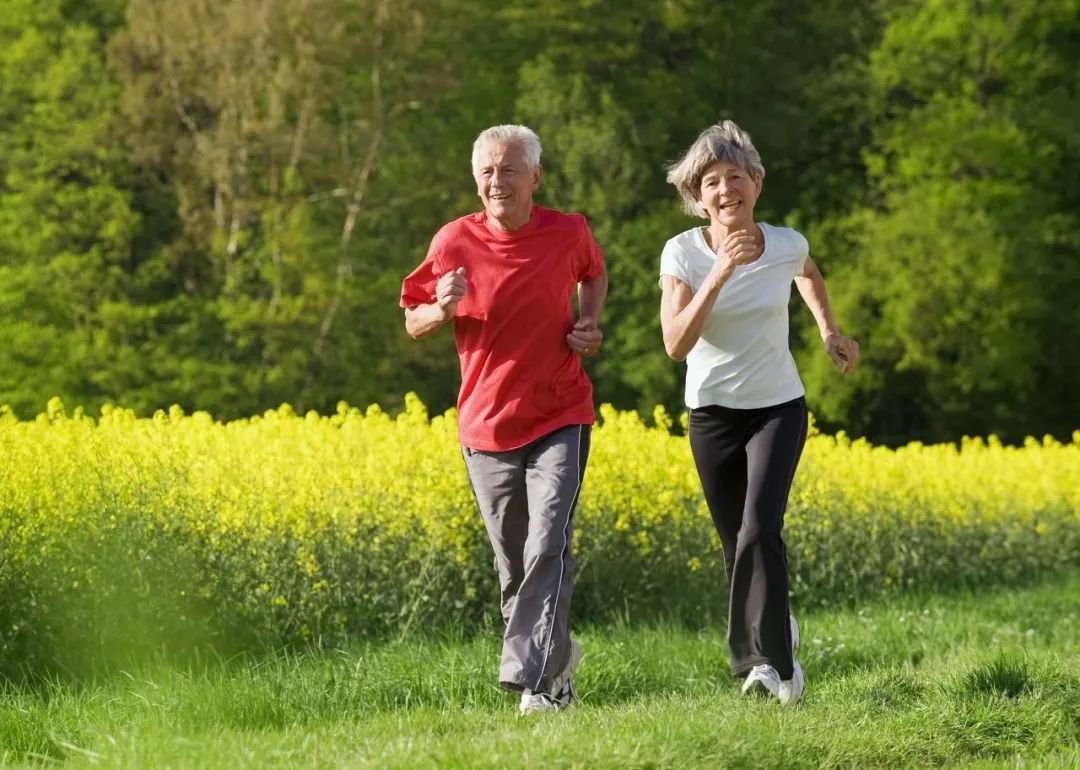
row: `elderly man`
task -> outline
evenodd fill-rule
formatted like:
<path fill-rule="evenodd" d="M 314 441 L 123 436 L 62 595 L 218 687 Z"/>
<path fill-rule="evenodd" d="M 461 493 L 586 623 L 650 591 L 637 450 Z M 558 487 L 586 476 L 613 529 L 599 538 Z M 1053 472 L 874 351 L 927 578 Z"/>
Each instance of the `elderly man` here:
<path fill-rule="evenodd" d="M 458 408 L 459 433 L 467 473 L 495 554 L 505 627 L 499 678 L 501 686 L 521 693 L 520 714 L 558 710 L 576 701 L 572 678 L 582 654 L 569 633 L 568 618 L 573 584 L 572 521 L 585 471 L 594 412 L 591 386 L 579 358 L 596 356 L 603 339 L 597 324 L 608 289 L 603 257 L 583 217 L 534 205 L 533 194 L 541 184 L 540 143 L 535 133 L 524 126 L 502 125 L 483 130 L 473 145 L 472 168 L 483 210 L 448 223 L 433 238 L 426 258 L 403 282 L 401 298 L 407 332 L 419 340 L 452 321 L 461 374 Z M 579 313 L 575 323 L 571 298 L 576 288 Z"/>

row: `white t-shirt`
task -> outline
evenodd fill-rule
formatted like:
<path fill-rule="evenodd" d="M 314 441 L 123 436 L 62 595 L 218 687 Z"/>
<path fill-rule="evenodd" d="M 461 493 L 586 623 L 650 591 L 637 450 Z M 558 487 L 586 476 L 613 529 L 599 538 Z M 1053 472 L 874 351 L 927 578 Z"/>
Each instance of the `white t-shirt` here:
<path fill-rule="evenodd" d="M 688 354 L 685 398 L 688 408 L 716 405 L 732 408 L 749 409 L 778 405 L 804 395 L 805 391 L 789 348 L 789 327 L 788 306 L 793 278 L 801 273 L 808 254 L 808 242 L 796 230 L 759 223 L 765 241 L 763 253 L 754 263 L 737 267 L 720 291 L 706 321 L 700 338 Z M 669 240 L 662 251 L 660 274 L 671 276 L 687 284 L 696 295 L 715 262 L 715 255 L 704 239 L 704 227 L 695 227 Z"/>

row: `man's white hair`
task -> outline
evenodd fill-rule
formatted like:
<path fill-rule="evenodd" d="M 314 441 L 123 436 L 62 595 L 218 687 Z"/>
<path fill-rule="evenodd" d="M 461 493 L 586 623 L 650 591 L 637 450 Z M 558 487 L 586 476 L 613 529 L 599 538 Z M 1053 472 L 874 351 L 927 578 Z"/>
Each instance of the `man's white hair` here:
<path fill-rule="evenodd" d="M 477 172 L 480 160 L 480 155 L 484 146 L 490 143 L 507 144 L 518 143 L 523 147 L 529 167 L 533 169 L 539 166 L 542 148 L 539 138 L 533 130 L 523 125 L 505 124 L 491 127 L 482 131 L 474 142 L 471 161 L 473 173 Z"/>

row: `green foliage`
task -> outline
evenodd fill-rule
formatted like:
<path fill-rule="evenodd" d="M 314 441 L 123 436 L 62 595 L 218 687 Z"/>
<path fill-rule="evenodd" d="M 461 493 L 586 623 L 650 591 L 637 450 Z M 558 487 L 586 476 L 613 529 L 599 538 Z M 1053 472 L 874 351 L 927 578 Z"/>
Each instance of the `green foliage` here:
<path fill-rule="evenodd" d="M 1080 389 L 1080 374 L 1061 363 L 1080 357 L 1076 314 L 1063 312 L 1080 286 L 1075 189 L 1058 181 L 1076 173 L 1080 155 L 1060 133 L 1061 121 L 1075 109 L 1076 95 L 1063 93 L 1060 85 L 1075 68 L 1075 46 L 1062 31 L 1077 26 L 1076 2 L 1044 4 L 995 4 L 993 9 L 933 2 L 896 10 L 869 65 L 878 109 L 884 116 L 866 153 L 871 185 L 864 206 L 834 225 L 851 253 L 841 259 L 832 284 L 840 318 L 863 337 L 866 369 L 841 384 L 827 374 L 827 363 L 819 357 L 803 367 L 815 405 L 826 424 L 844 423 L 850 430 L 896 441 L 916 434 L 935 441 L 989 430 L 1015 441 L 1029 430 L 1059 434 L 1080 421 L 1073 393 Z"/>
<path fill-rule="evenodd" d="M 119 91 L 105 72 L 98 35 L 86 25 L 65 23 L 58 2 L 8 2 L 7 18 L 0 30 L 0 121 L 6 126 L 0 138 L 0 337 L 4 337 L 6 353 L 0 365 L 0 401 L 29 412 L 42 406 L 42 393 L 60 394 L 96 405 L 104 395 L 93 374 L 115 366 L 108 353 L 97 345 L 101 335 L 107 333 L 107 308 L 129 292 L 134 259 L 130 245 L 139 220 L 124 186 L 127 176 L 126 158 L 112 139 L 116 126 L 113 115 Z"/>
<path fill-rule="evenodd" d="M 659 335 L 656 271 L 664 240 L 698 222 L 682 217 L 662 171 L 706 125 L 730 116 L 750 131 L 768 169 L 758 217 L 804 230 L 829 283 L 841 327 L 862 342 L 865 367 L 846 379 L 829 369 L 808 312 L 793 308 L 793 342 L 813 407 L 825 425 L 895 443 L 997 433 L 1010 440 L 1047 432 L 1063 437 L 1080 423 L 1077 401 L 1080 314 L 1066 312 L 1080 292 L 1080 154 L 1075 139 L 1078 2 L 820 2 L 697 0 L 525 4 L 490 0 L 304 0 L 297 2 L 176 0 L 7 0 L 0 29 L 0 335 L 0 401 L 30 415 L 53 393 L 91 409 L 117 402 L 146 415 L 173 402 L 232 418 L 287 402 L 328 411 L 340 399 L 391 405 L 406 382 L 439 410 L 455 403 L 458 375 L 449 334 L 417 346 L 406 336 L 396 307 L 401 278 L 421 259 L 437 227 L 478 207 L 467 165 L 472 140 L 487 125 L 519 120 L 537 128 L 545 144 L 541 203 L 584 212 L 608 259 L 611 293 L 604 320 L 605 353 L 588 364 L 600 400 L 644 410 L 657 403 L 681 409 L 682 367 L 665 358 Z"/>

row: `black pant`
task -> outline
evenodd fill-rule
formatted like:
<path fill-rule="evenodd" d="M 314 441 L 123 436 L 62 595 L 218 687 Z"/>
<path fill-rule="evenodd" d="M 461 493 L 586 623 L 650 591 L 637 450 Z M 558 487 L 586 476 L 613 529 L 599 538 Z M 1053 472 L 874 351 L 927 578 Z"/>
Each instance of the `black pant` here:
<path fill-rule="evenodd" d="M 721 539 L 730 591 L 728 634 L 732 673 L 745 676 L 756 664 L 771 664 L 783 680 L 793 677 L 792 641 L 789 622 L 788 573 L 785 546 L 781 535 L 788 494 L 805 441 L 807 429 L 807 411 L 803 397 L 783 404 L 757 409 L 732 409 L 713 405 L 689 411 L 689 437 L 694 459 L 715 527 Z"/>

